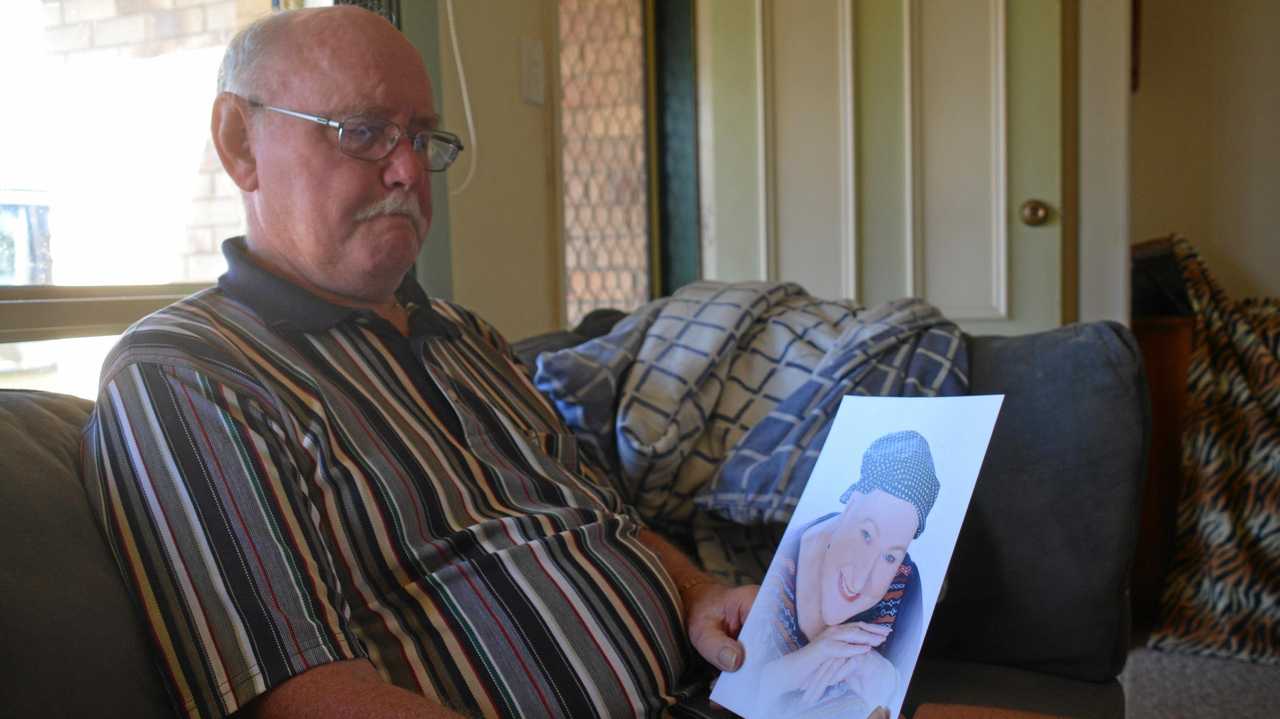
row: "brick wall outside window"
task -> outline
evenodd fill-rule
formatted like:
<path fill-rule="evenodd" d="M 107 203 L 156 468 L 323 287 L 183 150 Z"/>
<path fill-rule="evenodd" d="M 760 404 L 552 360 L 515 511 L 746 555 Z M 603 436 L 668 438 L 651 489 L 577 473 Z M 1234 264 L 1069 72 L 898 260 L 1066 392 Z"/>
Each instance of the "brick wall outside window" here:
<path fill-rule="evenodd" d="M 43 0 L 46 49 L 69 64 L 91 63 L 107 57 L 146 58 L 187 50 L 224 47 L 240 28 L 270 10 L 272 0 Z M 191 183 L 191 210 L 184 250 L 185 279 L 197 281 L 214 280 L 223 264 L 219 248 L 221 239 L 244 232 L 243 212 L 238 190 L 222 170 L 211 141 L 207 141 L 202 160 L 189 179 L 177 180 Z M 216 77 L 191 78 L 192 82 L 216 83 Z M 131 108 L 112 108 L 116 111 L 127 111 Z"/>

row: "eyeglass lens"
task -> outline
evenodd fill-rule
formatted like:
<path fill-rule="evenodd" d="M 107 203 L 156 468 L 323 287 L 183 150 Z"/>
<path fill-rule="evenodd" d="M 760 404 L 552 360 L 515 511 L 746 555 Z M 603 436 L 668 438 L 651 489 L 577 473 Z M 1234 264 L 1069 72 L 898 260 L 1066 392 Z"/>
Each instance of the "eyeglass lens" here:
<path fill-rule="evenodd" d="M 342 122 L 339 141 L 341 150 L 351 156 L 368 160 L 380 160 L 392 152 L 402 136 L 401 129 L 395 124 L 387 121 L 369 118 L 351 118 Z M 438 172 L 447 168 L 456 157 L 458 148 L 424 132 L 413 138 L 412 145 L 414 151 L 426 157 L 429 171 Z"/>

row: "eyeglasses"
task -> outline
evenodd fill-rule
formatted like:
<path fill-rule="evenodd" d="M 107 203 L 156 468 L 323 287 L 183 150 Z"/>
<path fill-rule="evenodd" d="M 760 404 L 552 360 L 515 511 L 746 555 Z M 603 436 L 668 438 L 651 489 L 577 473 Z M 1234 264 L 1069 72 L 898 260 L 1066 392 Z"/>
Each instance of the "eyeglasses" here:
<path fill-rule="evenodd" d="M 371 161 L 378 161 L 388 156 L 406 133 L 399 125 L 391 121 L 374 117 L 358 115 L 338 121 L 324 117 L 267 105 L 257 101 L 247 100 L 251 106 L 324 125 L 338 130 L 338 143 L 340 151 L 354 158 Z M 425 160 L 428 172 L 443 172 L 453 163 L 464 147 L 460 139 L 452 133 L 439 130 L 423 130 L 412 135 L 410 139 L 412 150 Z"/>

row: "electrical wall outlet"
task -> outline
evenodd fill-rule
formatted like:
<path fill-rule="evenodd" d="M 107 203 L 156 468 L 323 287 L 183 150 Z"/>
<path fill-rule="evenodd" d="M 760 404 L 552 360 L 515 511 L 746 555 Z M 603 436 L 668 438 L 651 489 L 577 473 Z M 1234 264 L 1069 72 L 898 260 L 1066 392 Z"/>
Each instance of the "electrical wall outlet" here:
<path fill-rule="evenodd" d="M 546 79 L 544 55 L 544 46 L 542 40 L 537 38 L 523 38 L 521 42 L 521 95 L 525 102 L 534 105 L 543 105 L 545 101 L 545 87 Z"/>

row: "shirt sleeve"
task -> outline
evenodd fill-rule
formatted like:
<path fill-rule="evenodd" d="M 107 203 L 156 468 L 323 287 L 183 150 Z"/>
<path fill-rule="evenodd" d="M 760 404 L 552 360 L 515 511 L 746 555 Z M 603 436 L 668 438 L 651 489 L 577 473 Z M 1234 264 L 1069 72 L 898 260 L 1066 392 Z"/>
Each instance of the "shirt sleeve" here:
<path fill-rule="evenodd" d="M 365 654 L 348 627 L 349 609 L 343 599 L 332 560 L 318 527 L 320 512 L 308 497 L 297 455 L 288 451 L 287 433 L 268 397 L 251 383 L 222 381 L 198 370 L 161 363 L 126 363 L 104 382 L 84 438 L 85 485 L 125 579 L 141 609 L 175 701 L 188 717 L 219 717 L 234 712 L 256 696 L 313 666 Z"/>

